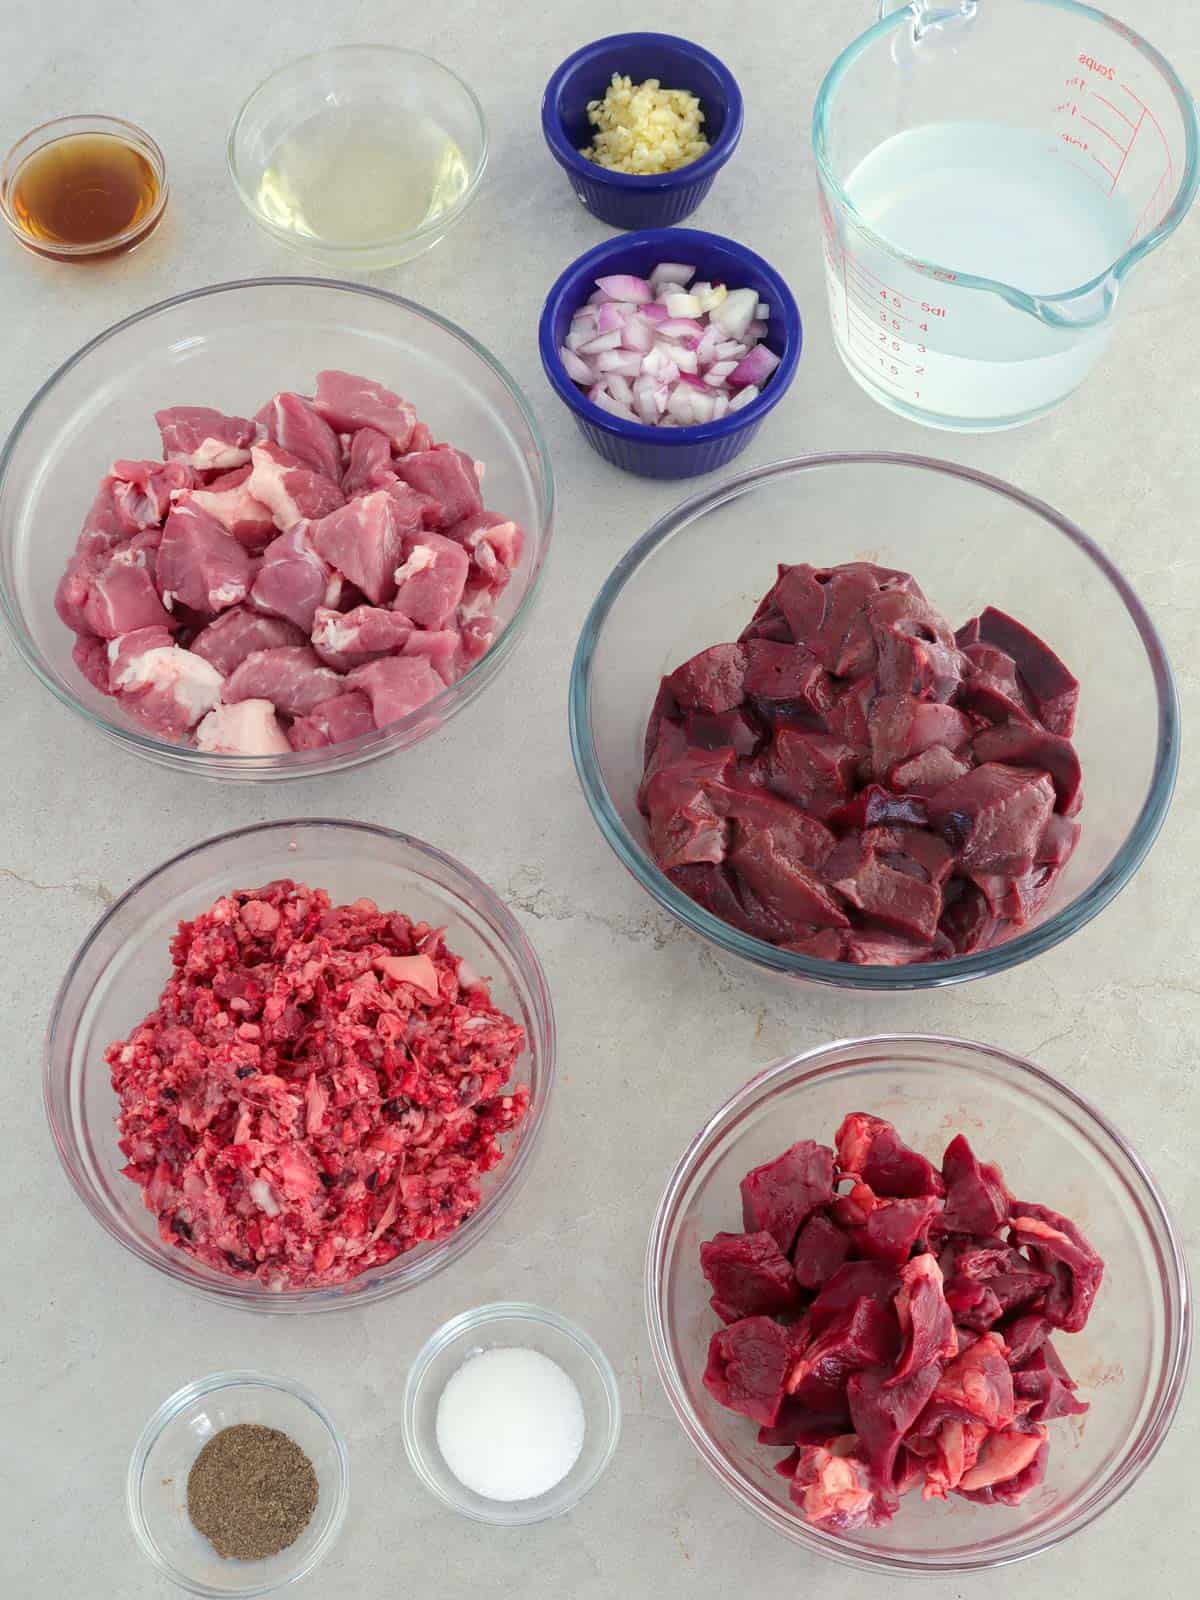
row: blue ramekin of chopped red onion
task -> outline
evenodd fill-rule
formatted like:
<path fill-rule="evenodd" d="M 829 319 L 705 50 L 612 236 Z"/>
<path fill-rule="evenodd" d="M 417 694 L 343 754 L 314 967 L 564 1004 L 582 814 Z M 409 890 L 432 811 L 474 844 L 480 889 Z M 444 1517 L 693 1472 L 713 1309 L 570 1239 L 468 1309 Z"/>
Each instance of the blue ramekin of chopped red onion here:
<path fill-rule="evenodd" d="M 782 277 L 756 253 L 730 239 L 702 231 L 676 228 L 647 230 L 605 242 L 581 256 L 562 273 L 546 298 L 539 329 L 540 352 L 547 378 L 592 447 L 615 467 L 658 480 L 691 477 L 721 468 L 744 450 L 793 381 L 802 346 L 802 324 L 797 304 Z"/>

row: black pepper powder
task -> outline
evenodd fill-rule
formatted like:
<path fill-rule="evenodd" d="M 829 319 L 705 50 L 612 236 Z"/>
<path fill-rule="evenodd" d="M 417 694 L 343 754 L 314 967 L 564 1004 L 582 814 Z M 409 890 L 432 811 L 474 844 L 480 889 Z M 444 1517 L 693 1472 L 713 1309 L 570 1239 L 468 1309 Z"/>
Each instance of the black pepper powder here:
<path fill-rule="evenodd" d="M 222 1429 L 205 1444 L 190 1469 L 187 1485 L 187 1507 L 192 1524 L 207 1537 L 222 1559 L 262 1560 L 293 1544 L 310 1521 L 318 1499 L 318 1483 L 312 1463 L 302 1449 L 282 1431 L 256 1424 L 238 1424 Z"/>

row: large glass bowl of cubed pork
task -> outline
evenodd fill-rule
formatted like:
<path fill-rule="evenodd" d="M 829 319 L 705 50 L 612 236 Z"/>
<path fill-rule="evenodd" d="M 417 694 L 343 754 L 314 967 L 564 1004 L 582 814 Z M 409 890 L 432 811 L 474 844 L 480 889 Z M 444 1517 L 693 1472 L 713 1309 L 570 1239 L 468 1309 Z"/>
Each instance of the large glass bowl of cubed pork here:
<path fill-rule="evenodd" d="M 982 1044 L 938 1036 L 888 1035 L 830 1043 L 766 1067 L 706 1120 L 670 1175 L 650 1232 L 645 1273 L 646 1312 L 656 1365 L 677 1418 L 702 1460 L 739 1504 L 808 1552 L 876 1573 L 944 1577 L 1001 1566 L 1055 1548 L 1116 1504 L 1149 1466 L 1170 1428 L 1186 1383 L 1192 1330 L 1188 1272 L 1178 1233 L 1150 1172 L 1102 1112 L 1034 1063 Z"/>
<path fill-rule="evenodd" d="M 439 315 L 380 289 L 326 280 L 277 277 L 214 285 L 156 304 L 105 331 L 62 365 L 25 407 L 0 456 L 0 605 L 22 658 L 56 698 L 121 747 L 173 769 L 223 779 L 276 779 L 343 770 L 407 747 L 437 730 L 495 677 L 520 639 L 536 597 L 553 526 L 554 482 L 540 430 L 524 396 L 497 360 L 472 337 Z"/>
<path fill-rule="evenodd" d="M 1132 587 L 1100 545 L 1060 512 L 1000 480 L 956 464 L 909 455 L 857 453 L 801 456 L 738 475 L 683 503 L 653 526 L 620 561 L 593 604 L 578 645 L 569 693 L 573 754 L 586 799 L 606 841 L 644 890 L 738 971 L 861 990 L 921 989 L 998 973 L 1051 949 L 1097 915 L 1127 884 L 1150 849 L 1169 807 L 1179 759 L 1179 713 L 1171 669 L 1155 627 Z"/>

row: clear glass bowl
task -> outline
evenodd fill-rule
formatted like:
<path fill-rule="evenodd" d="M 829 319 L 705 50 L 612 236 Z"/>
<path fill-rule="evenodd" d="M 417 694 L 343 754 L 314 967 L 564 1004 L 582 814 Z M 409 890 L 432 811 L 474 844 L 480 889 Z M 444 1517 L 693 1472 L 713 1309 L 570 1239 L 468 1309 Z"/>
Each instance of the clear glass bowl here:
<path fill-rule="evenodd" d="M 316 819 L 254 825 L 201 843 L 152 871 L 111 906 L 85 939 L 56 995 L 45 1042 L 43 1085 L 45 1105 L 56 1147 L 72 1185 L 101 1226 L 136 1257 L 185 1286 L 227 1304 L 266 1312 L 314 1312 L 370 1303 L 423 1282 L 465 1254 L 508 1206 L 525 1176 L 543 1125 L 555 1072 L 555 1025 L 550 995 L 539 959 L 512 915 L 489 887 L 452 857 L 409 836 L 368 824 Z M 526 1029 L 527 1043 L 514 1075 L 531 1088 L 528 1115 L 509 1137 L 505 1161 L 482 1178 L 483 1203 L 452 1235 L 420 1246 L 337 1287 L 279 1291 L 219 1273 L 163 1241 L 140 1188 L 122 1175 L 115 1123 L 118 1105 L 103 1054 L 109 1043 L 127 1035 L 155 1005 L 169 969 L 168 943 L 180 921 L 195 916 L 222 894 L 288 877 L 326 889 L 337 904 L 365 897 L 446 930 L 447 945 L 490 983 L 493 1000 Z"/>
<path fill-rule="evenodd" d="M 54 373 L 24 409 L 0 454 L 0 607 L 25 662 L 60 701 L 121 747 L 174 770 L 222 779 L 271 780 L 346 770 L 412 745 L 439 728 L 490 683 L 506 662 L 528 621 L 537 593 L 553 527 L 554 486 L 540 427 L 516 383 L 479 343 L 437 314 L 378 289 L 317 278 L 252 279 L 203 288 L 147 308 L 97 336 Z M 425 705 L 386 727 L 334 746 L 277 756 L 232 756 L 207 753 L 155 739 L 85 681 L 70 657 L 74 638 L 54 610 L 54 592 L 100 478 L 114 459 L 160 456 L 154 410 L 177 403 L 204 404 L 245 416 L 281 388 L 309 392 L 317 371 L 332 367 L 359 372 L 405 393 L 434 432 L 487 463 L 487 502 L 522 523 L 528 535 L 524 555 L 497 609 L 500 629 L 491 650 L 460 679 Z"/>
<path fill-rule="evenodd" d="M 348 45 L 311 54 L 285 65 L 260 84 L 239 110 L 228 137 L 227 160 L 236 191 L 251 216 L 267 233 L 305 256 L 339 270 L 374 271 L 405 263 L 436 245 L 461 218 L 479 190 L 488 158 L 488 133 L 482 106 L 469 86 L 441 62 L 414 50 L 381 45 Z M 376 159 L 371 148 L 382 126 L 437 130 L 457 147 L 461 160 L 456 193 L 442 208 L 393 233 L 370 227 L 360 234 L 342 233 L 346 210 L 353 209 L 358 228 L 369 214 L 366 207 L 341 208 L 335 222 L 339 232 L 316 237 L 285 222 L 287 206 L 262 197 L 264 177 L 280 149 L 319 117 L 324 123 L 315 141 L 299 153 L 305 168 L 328 154 L 332 141 L 343 140 L 338 177 L 343 185 L 354 181 L 354 166 Z M 392 184 L 429 180 L 425 168 L 409 173 L 395 166 L 405 155 L 397 148 L 389 176 Z M 366 138 L 366 148 L 355 154 L 355 137 Z"/>
<path fill-rule="evenodd" d="M 621 1417 L 619 1393 L 614 1372 L 602 1350 L 585 1331 L 551 1310 L 520 1302 L 498 1302 L 461 1313 L 438 1329 L 422 1348 L 409 1370 L 403 1399 L 402 1431 L 410 1463 L 425 1487 L 450 1508 L 474 1520 L 507 1526 L 519 1526 L 546 1520 L 570 1510 L 595 1485 L 611 1459 L 619 1440 Z M 536 1349 L 558 1364 L 578 1386 L 587 1427 L 582 1450 L 574 1466 L 558 1484 L 541 1496 L 526 1501 L 500 1502 L 483 1497 L 462 1484 L 448 1468 L 438 1448 L 436 1432 L 437 1407 L 445 1385 L 466 1359 L 486 1349 L 512 1346 Z"/>
<path fill-rule="evenodd" d="M 127 1474 L 126 1503 L 133 1532 L 144 1554 L 174 1583 L 196 1595 L 212 1597 L 244 1597 L 264 1595 L 301 1579 L 313 1570 L 335 1544 L 346 1515 L 349 1483 L 346 1446 L 335 1424 L 312 1394 L 286 1379 L 248 1371 L 221 1372 L 189 1384 L 167 1399 L 148 1421 L 134 1449 Z M 284 1431 L 308 1455 L 318 1478 L 319 1499 L 312 1518 L 295 1542 L 272 1557 L 252 1562 L 223 1559 L 193 1526 L 187 1512 L 187 1477 L 200 1450 L 216 1432 L 236 1424 L 256 1424 Z"/>
<path fill-rule="evenodd" d="M 705 1122 L 671 1175 L 651 1228 L 646 1261 L 646 1311 L 656 1364 L 676 1415 L 707 1466 L 742 1505 L 807 1550 L 866 1570 L 948 1575 L 999 1566 L 1047 1550 L 1086 1526 L 1123 1495 L 1153 1458 L 1171 1425 L 1186 1378 L 1192 1334 L 1187 1269 L 1175 1230 L 1152 1178 L 1121 1136 L 1094 1107 L 1033 1063 L 981 1044 L 937 1036 L 888 1035 L 829 1044 L 773 1065 L 755 1077 Z M 720 1229 L 740 1228 L 739 1179 L 802 1136 L 829 1143 L 844 1114 L 858 1109 L 893 1120 L 904 1139 L 933 1159 L 957 1131 L 966 1131 L 980 1156 L 998 1161 L 1014 1194 L 1058 1209 L 1076 1221 L 1106 1261 L 1106 1275 L 1085 1331 L 1059 1337 L 1058 1348 L 1091 1408 L 1084 1417 L 1050 1423 L 1050 1463 L 1044 1486 L 1018 1507 L 976 1505 L 956 1497 L 942 1505 L 906 1498 L 892 1524 L 837 1537 L 809 1526 L 790 1503 L 787 1482 L 772 1469 L 783 1453 L 757 1445 L 755 1425 L 719 1406 L 701 1383 L 709 1340 L 718 1325 L 699 1266 L 699 1244 Z"/>
<path fill-rule="evenodd" d="M 742 969 L 859 990 L 890 991 L 936 987 L 1006 970 L 1051 948 L 1091 920 L 1128 882 L 1154 842 L 1171 800 L 1179 759 L 1179 713 L 1171 668 L 1153 624 L 1126 579 L 1092 539 L 1052 507 L 997 479 L 957 464 L 904 454 L 848 453 L 804 456 L 745 472 L 682 503 L 653 526 L 618 563 L 587 616 L 574 661 L 570 691 L 571 738 L 577 771 L 594 819 L 620 860 L 657 902 Z M 930 600 L 956 627 L 990 603 L 1009 612 L 1047 640 L 1079 677 L 1081 690 L 1075 743 L 1083 768 L 1084 798 L 1081 839 L 1040 920 L 1006 942 L 966 957 L 894 968 L 822 961 L 783 950 L 737 931 L 679 891 L 653 862 L 637 801 L 647 720 L 662 676 L 705 646 L 738 637 L 783 561 L 830 565 L 864 559 L 912 572 Z"/>

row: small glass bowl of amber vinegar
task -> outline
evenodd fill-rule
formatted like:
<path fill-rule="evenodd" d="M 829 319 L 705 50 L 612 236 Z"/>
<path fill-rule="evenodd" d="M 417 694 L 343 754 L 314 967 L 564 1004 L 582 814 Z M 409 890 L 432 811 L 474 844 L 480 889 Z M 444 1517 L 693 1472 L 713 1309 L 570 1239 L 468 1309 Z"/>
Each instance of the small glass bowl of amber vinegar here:
<path fill-rule="evenodd" d="M 157 143 L 138 126 L 118 117 L 79 115 L 54 119 L 31 130 L 9 150 L 0 169 L 0 210 L 11 232 L 27 249 L 56 260 L 69 261 L 110 256 L 133 249 L 155 229 L 162 217 L 168 194 L 165 160 Z"/>

